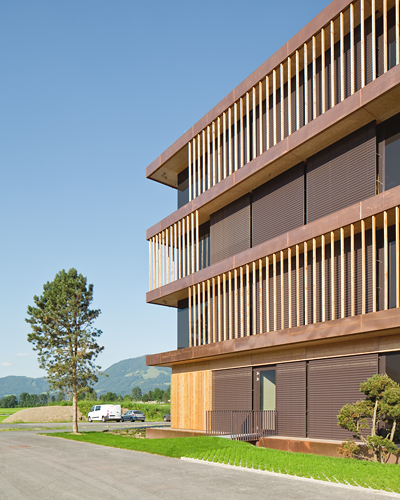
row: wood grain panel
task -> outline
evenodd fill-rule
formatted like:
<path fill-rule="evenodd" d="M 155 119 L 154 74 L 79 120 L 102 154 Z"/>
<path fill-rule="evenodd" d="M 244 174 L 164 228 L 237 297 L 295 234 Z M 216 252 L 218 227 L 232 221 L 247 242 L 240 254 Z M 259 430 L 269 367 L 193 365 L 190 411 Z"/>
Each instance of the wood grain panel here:
<path fill-rule="evenodd" d="M 212 378 L 210 370 L 185 371 L 176 370 L 174 367 L 171 379 L 171 428 L 199 430 L 205 430 L 206 426 L 206 411 L 212 410 Z M 193 369 L 194 367 L 188 367 L 186 364 L 186 368 Z"/>

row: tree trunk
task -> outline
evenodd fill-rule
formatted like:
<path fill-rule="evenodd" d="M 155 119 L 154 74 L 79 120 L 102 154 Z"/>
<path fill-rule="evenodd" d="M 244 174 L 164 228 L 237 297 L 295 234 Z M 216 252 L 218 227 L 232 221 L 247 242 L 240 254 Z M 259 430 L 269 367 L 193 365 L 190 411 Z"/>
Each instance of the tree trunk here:
<path fill-rule="evenodd" d="M 78 417 L 77 398 L 77 391 L 76 382 L 74 382 L 73 385 L 73 394 L 72 398 L 73 402 L 73 432 L 74 434 L 78 433 L 78 422 L 77 415 Z"/>
<path fill-rule="evenodd" d="M 394 436 L 396 428 L 396 420 L 394 420 L 391 432 L 390 439 L 393 443 L 394 437 Z"/>

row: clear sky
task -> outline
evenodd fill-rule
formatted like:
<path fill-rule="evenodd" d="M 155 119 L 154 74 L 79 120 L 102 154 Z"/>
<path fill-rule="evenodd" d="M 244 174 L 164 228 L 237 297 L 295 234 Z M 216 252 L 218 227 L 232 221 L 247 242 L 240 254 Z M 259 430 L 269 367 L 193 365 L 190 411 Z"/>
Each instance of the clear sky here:
<path fill-rule="evenodd" d="M 145 304 L 145 294 L 148 288 L 148 247 L 144 231 L 176 209 L 176 191 L 145 178 L 145 168 L 151 162 L 328 4 L 327 0 L 287 1 L 189 1 L 83 0 L 19 0 L 0 3 L 0 377 L 9 375 L 42 376 L 36 356 L 26 338 L 30 330 L 25 321 L 27 305 L 33 305 L 33 296 L 41 294 L 44 283 L 52 280 L 58 271 L 74 267 L 94 284 L 94 307 L 103 310 L 95 325 L 104 332 L 100 340 L 105 349 L 98 359 L 104 369 L 121 359 L 176 349 L 176 310 Z"/>

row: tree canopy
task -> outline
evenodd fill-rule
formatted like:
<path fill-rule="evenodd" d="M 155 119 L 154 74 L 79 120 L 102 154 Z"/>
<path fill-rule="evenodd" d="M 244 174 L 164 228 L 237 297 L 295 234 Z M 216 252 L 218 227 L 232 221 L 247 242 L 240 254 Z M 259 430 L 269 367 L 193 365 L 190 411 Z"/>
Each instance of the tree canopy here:
<path fill-rule="evenodd" d="M 68 271 L 62 270 L 57 274 L 52 282 L 47 282 L 43 287 L 43 292 L 41 296 L 34 296 L 34 306 L 28 306 L 26 322 L 31 325 L 32 333 L 28 333 L 28 341 L 33 344 L 33 349 L 37 351 L 40 367 L 47 371 L 47 379 L 51 387 L 65 392 L 72 395 L 73 405 L 73 431 L 77 432 L 77 395 L 86 391 L 97 381 L 97 373 L 100 368 L 94 364 L 98 355 L 104 348 L 97 343 L 102 331 L 93 327 L 93 322 L 101 313 L 100 309 L 90 309 L 90 304 L 93 299 L 93 284 L 87 284 L 87 279 L 73 268 Z"/>
<path fill-rule="evenodd" d="M 338 416 L 338 425 L 353 433 L 353 437 L 363 442 L 366 447 L 371 450 L 375 461 L 383 462 L 390 453 L 397 454 L 399 450 L 394 442 L 397 436 L 400 422 L 400 386 L 387 375 L 376 374 L 360 385 L 360 391 L 365 394 L 366 399 L 343 406 Z M 362 456 L 363 454 L 359 446 L 353 441 L 347 440 L 338 451 L 347 456 Z M 366 435 L 366 429 L 370 429 L 369 435 Z"/>

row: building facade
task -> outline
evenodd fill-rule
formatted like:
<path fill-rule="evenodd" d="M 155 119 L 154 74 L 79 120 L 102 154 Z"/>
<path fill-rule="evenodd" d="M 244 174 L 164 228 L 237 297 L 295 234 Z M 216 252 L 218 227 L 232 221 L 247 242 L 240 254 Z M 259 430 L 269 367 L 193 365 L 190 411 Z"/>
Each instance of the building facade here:
<path fill-rule="evenodd" d="M 149 244 L 149 289 L 146 302 L 177 308 L 178 350 L 147 356 L 147 365 L 172 366 L 171 405 L 171 428 L 206 430 L 208 411 L 275 411 L 275 432 L 282 436 L 334 439 L 349 437 L 335 422 L 342 405 L 360 399 L 359 384 L 373 374 L 386 372 L 400 383 L 400 55 L 399 0 L 335 0 L 208 113 L 147 168 L 146 177 L 177 189 L 177 210 L 146 231 Z"/>

